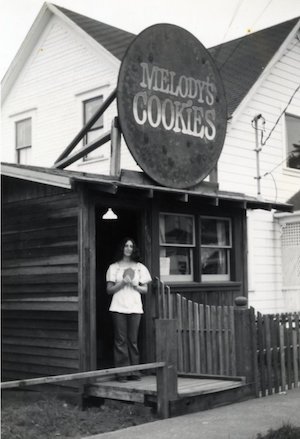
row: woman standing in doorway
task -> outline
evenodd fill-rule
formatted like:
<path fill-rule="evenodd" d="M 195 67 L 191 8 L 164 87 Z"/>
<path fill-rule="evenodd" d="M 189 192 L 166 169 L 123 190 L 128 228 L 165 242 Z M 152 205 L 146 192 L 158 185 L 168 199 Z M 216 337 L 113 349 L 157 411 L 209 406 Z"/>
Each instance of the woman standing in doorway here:
<path fill-rule="evenodd" d="M 133 239 L 129 238 L 125 238 L 120 244 L 116 262 L 110 265 L 106 275 L 107 287 L 107 293 L 113 296 L 109 310 L 112 312 L 114 328 L 114 355 L 115 367 L 120 367 L 139 364 L 139 352 L 137 343 L 139 327 L 143 308 L 141 294 L 147 293 L 148 288 L 147 284 L 151 281 L 151 277 L 147 268 L 140 262 L 138 249 Z M 118 381 L 126 381 L 127 379 L 136 380 L 140 380 L 140 374 L 136 373 L 127 377 L 123 376 L 118 377 Z"/>

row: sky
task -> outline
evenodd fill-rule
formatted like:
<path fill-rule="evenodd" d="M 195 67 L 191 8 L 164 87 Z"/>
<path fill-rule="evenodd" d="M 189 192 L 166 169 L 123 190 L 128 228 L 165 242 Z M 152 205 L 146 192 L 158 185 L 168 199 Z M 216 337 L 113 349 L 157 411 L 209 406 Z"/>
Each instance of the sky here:
<path fill-rule="evenodd" d="M 185 28 L 197 37 L 205 47 L 210 47 L 224 42 L 296 17 L 300 15 L 300 0 L 54 0 L 53 3 L 103 22 L 137 34 L 149 26 L 158 23 L 171 23 Z M 0 78 L 3 77 L 40 10 L 44 2 L 43 0 L 0 0 Z"/>

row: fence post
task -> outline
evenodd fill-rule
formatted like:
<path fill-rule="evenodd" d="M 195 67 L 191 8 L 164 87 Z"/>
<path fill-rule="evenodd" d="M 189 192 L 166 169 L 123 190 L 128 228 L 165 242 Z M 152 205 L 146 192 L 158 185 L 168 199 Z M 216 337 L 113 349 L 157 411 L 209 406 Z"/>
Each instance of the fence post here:
<path fill-rule="evenodd" d="M 235 302 L 234 314 L 235 334 L 236 360 L 236 372 L 238 376 L 244 376 L 246 380 L 246 383 L 252 385 L 253 390 L 257 396 L 258 391 L 257 372 L 257 340 L 255 319 L 254 308 L 247 308 L 247 297 L 236 297 Z"/>
<path fill-rule="evenodd" d="M 156 335 L 156 361 L 162 361 L 166 362 L 166 367 L 157 371 L 157 411 L 159 416 L 163 418 L 169 417 L 169 402 L 177 398 L 177 337 L 176 333 L 177 321 L 169 319 L 156 319 L 155 323 Z"/>

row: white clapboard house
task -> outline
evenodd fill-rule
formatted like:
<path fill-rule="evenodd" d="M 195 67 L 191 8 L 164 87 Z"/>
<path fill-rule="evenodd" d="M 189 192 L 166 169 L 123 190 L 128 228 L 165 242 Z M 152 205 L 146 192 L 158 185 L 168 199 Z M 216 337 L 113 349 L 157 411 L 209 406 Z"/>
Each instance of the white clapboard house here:
<path fill-rule="evenodd" d="M 294 204 L 294 213 L 278 213 L 273 210 L 248 210 L 248 273 L 249 303 L 259 311 L 272 312 L 300 310 L 300 67 L 300 19 L 296 18 L 209 49 L 219 68 L 224 84 L 227 98 L 229 122 L 225 142 L 218 165 L 218 181 L 220 190 L 243 193 L 263 200 L 283 203 L 289 202 Z M 134 35 L 119 29 L 49 3 L 45 3 L 2 81 L 2 128 L 1 137 L 2 161 L 8 163 L 50 167 L 90 117 L 115 88 L 122 58 Z M 110 167 L 110 145 L 108 143 L 68 167 L 74 171 L 108 174 Z M 84 144 L 110 129 L 112 118 L 117 114 L 114 102 L 83 139 Z M 121 156 L 122 169 L 140 170 L 123 142 Z"/>

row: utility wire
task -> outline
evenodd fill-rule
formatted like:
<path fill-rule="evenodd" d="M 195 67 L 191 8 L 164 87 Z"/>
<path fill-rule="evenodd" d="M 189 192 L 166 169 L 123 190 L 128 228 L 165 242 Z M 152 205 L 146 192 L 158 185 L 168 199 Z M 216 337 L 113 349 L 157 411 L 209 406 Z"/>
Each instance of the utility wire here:
<path fill-rule="evenodd" d="M 277 201 L 278 191 L 276 181 L 272 173 L 271 172 L 268 174 L 272 177 L 275 189 L 275 204 Z"/>
<path fill-rule="evenodd" d="M 216 53 L 214 58 L 217 60 L 218 57 L 221 52 L 225 38 L 230 28 L 235 17 L 237 12 L 241 5 L 241 1 L 237 7 L 235 11 L 231 21 L 224 35 L 222 42 L 220 45 L 219 49 Z M 232 56 L 241 44 L 243 41 L 243 35 L 232 51 L 219 67 L 220 70 L 228 61 Z M 261 17 L 265 12 L 268 7 L 273 0 L 269 0 L 269 1 L 262 11 L 252 23 L 252 24 L 249 28 L 251 29 L 254 25 Z"/>
<path fill-rule="evenodd" d="M 298 91 L 300 88 L 300 83 L 293 93 L 290 98 L 286 106 L 279 116 L 278 117 L 276 121 L 268 135 L 264 141 L 262 140 L 261 144 L 263 147 L 271 136 L 274 130 L 278 124 L 281 118 L 286 111 L 293 99 L 295 95 Z"/>
<path fill-rule="evenodd" d="M 254 25 L 258 22 L 261 17 L 265 12 L 269 6 L 272 2 L 274 0 L 269 0 L 269 1 L 264 8 L 257 18 L 254 20 L 250 28 L 250 29 L 254 27 Z"/>
<path fill-rule="evenodd" d="M 214 56 L 214 57 L 216 61 L 223 47 L 223 44 L 230 28 L 231 28 L 233 22 L 237 15 L 239 9 L 244 1 L 245 0 L 239 0 L 239 1 L 235 10 L 233 14 L 229 24 L 224 34 L 220 44 L 217 46 L 219 47 Z"/>
<path fill-rule="evenodd" d="M 275 166 L 272 170 L 267 172 L 264 174 L 263 174 L 262 178 L 263 178 L 270 174 L 281 165 L 291 156 L 293 155 L 293 154 L 292 150 L 282 161 Z"/>
<path fill-rule="evenodd" d="M 244 40 L 244 36 L 240 37 L 240 39 L 232 51 L 219 67 L 219 70 L 223 69 L 222 68 L 228 61 L 239 47 Z M 248 28 L 251 30 L 257 22 L 260 19 L 267 9 L 272 2 L 274 0 L 269 0 L 269 1 L 266 5 L 262 11 L 252 23 L 250 27 Z M 221 51 L 222 47 L 221 47 L 220 47 L 215 56 L 216 61 L 217 59 L 217 58 Z M 223 45 L 223 41 L 221 44 L 221 46 Z M 229 29 L 225 32 L 227 33 Z"/>
<path fill-rule="evenodd" d="M 242 36 L 239 41 L 231 52 L 228 56 L 219 67 L 219 70 L 223 69 L 222 68 L 228 61 L 233 55 L 235 52 L 239 47 L 243 41 L 243 40 Z"/>
<path fill-rule="evenodd" d="M 227 34 L 232 25 L 234 20 L 236 17 L 239 10 L 241 6 L 244 1 L 245 0 L 239 0 L 239 1 L 235 10 L 232 17 L 230 22 L 224 35 L 222 41 L 224 41 L 226 36 L 227 36 Z"/>

